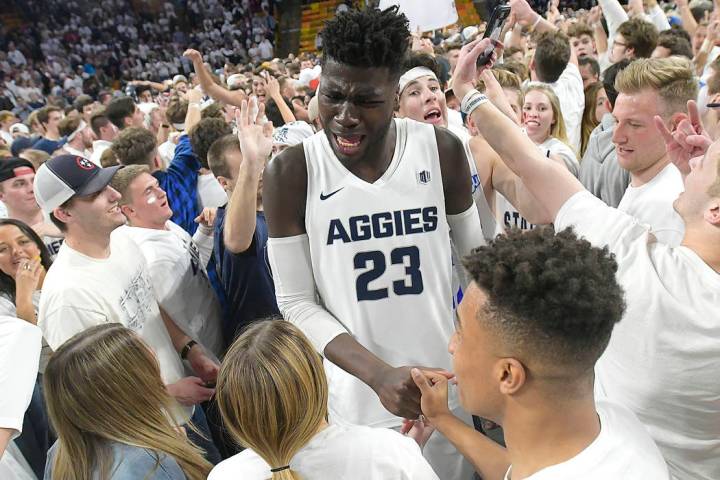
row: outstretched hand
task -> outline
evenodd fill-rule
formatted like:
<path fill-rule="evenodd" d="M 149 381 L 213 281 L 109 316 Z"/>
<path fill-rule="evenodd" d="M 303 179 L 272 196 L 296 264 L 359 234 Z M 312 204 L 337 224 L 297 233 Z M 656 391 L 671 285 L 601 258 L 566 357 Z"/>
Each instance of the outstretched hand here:
<path fill-rule="evenodd" d="M 689 118 L 681 120 L 672 132 L 668 128 L 663 119 L 659 116 L 655 116 L 655 125 L 665 141 L 667 152 L 671 160 L 684 176 L 690 172 L 690 159 L 704 155 L 712 143 L 712 140 L 704 129 L 700 116 L 696 102 L 691 100 L 687 103 Z"/>
<path fill-rule="evenodd" d="M 241 107 L 236 113 L 236 122 L 238 129 L 238 137 L 240 144 L 243 159 L 256 168 L 260 174 L 265 166 L 265 162 L 270 156 L 272 149 L 272 122 L 263 122 L 265 107 L 264 103 L 258 104 L 256 97 L 252 97 L 250 101 L 242 100 Z M 255 115 L 252 114 L 257 111 Z"/>
<path fill-rule="evenodd" d="M 478 71 L 476 64 L 478 57 L 482 54 L 489 48 L 493 46 L 493 41 L 488 37 L 483 39 L 477 39 L 463 46 L 460 51 L 455 70 L 453 74 L 453 82 L 452 87 L 455 94 L 458 99 L 462 100 L 469 91 L 474 88 L 474 83 L 479 73 L 486 69 L 491 68 L 494 63 L 496 56 L 494 52 L 491 57 L 491 60 Z M 495 45 L 503 46 L 500 42 L 495 42 Z"/>

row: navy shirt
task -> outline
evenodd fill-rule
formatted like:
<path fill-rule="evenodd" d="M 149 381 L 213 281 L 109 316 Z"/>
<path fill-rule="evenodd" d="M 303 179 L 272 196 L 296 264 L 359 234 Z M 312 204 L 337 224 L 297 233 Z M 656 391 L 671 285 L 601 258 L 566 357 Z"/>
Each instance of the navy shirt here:
<path fill-rule="evenodd" d="M 48 139 L 44 137 L 40 137 L 32 146 L 32 149 L 35 149 L 44 151 L 51 155 L 58 149 L 62 147 L 66 142 L 65 138 L 60 138 L 62 139 L 56 141 Z"/>
<path fill-rule="evenodd" d="M 240 330 L 251 322 L 272 315 L 279 314 L 275 296 L 274 286 L 266 255 L 268 235 L 266 221 L 263 212 L 256 213 L 256 227 L 251 245 L 245 252 L 235 254 L 225 248 L 223 237 L 226 207 L 218 208 L 215 222 L 214 241 L 214 253 L 218 271 L 225 294 L 226 300 L 224 311 L 223 332 L 226 346 L 230 345 Z"/>

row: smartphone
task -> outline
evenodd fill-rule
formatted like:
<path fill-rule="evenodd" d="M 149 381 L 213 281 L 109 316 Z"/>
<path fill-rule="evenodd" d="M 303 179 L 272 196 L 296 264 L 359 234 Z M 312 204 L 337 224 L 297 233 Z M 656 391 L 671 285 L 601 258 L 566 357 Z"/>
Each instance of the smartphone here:
<path fill-rule="evenodd" d="M 483 38 L 489 38 L 493 40 L 493 44 L 487 48 L 485 52 L 479 56 L 476 65 L 479 67 L 488 63 L 495 48 L 494 43 L 498 41 L 505 23 L 511 12 L 511 7 L 505 4 L 501 4 L 494 8 L 484 34 Z"/>

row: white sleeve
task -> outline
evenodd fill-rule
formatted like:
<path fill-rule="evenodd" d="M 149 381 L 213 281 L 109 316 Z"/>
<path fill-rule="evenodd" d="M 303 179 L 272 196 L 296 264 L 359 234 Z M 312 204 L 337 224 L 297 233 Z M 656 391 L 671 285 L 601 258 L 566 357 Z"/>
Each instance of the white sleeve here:
<path fill-rule="evenodd" d="M 474 202 L 466 211 L 459 214 L 451 215 L 446 216 L 450 229 L 450 236 L 460 258 L 464 257 L 469 254 L 475 248 L 486 244 L 484 237 L 478 212 Z"/>
<path fill-rule="evenodd" d="M 39 328 L 25 321 L 13 317 L 1 316 L 0 321 L 0 389 L 3 393 L 0 397 L 0 428 L 6 428 L 18 431 L 11 438 L 18 436 L 21 432 L 25 412 L 30 402 L 38 371 L 42 335 Z"/>
<path fill-rule="evenodd" d="M 597 0 L 600 6 L 607 23 L 609 33 L 608 36 L 608 51 L 611 50 L 615 35 L 619 26 L 621 24 L 629 19 L 628 15 L 620 4 L 618 0 Z"/>
<path fill-rule="evenodd" d="M 665 31 L 670 29 L 671 27 L 667 18 L 660 6 L 656 4 L 645 16 L 647 20 L 651 23 L 655 25 L 659 32 Z"/>
<path fill-rule="evenodd" d="M 309 240 L 306 233 L 298 236 L 279 238 L 269 238 L 267 244 L 269 261 L 274 282 L 278 307 L 284 319 L 292 323 L 302 330 L 322 356 L 326 345 L 337 336 L 343 333 L 348 333 L 341 323 L 318 303 L 310 253 Z"/>
<path fill-rule="evenodd" d="M 634 217 L 609 206 L 586 190 L 582 190 L 570 197 L 562 206 L 556 216 L 554 224 L 557 233 L 571 226 L 579 237 L 583 237 L 596 247 L 606 246 L 620 258 L 624 257 L 637 243 L 641 238 L 646 244 L 650 233 L 649 228 L 639 223 Z"/>
<path fill-rule="evenodd" d="M 213 252 L 213 240 L 214 238 L 212 233 L 209 235 L 203 232 L 200 226 L 196 231 L 192 238 L 192 239 L 198 248 L 200 256 L 200 260 L 203 268 L 207 268 L 208 263 Z"/>

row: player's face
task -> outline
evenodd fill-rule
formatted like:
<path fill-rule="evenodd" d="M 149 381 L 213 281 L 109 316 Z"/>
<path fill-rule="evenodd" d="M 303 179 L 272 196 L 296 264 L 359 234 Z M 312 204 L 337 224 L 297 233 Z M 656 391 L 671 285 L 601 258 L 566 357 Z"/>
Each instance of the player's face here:
<path fill-rule="evenodd" d="M 318 111 L 327 137 L 334 153 L 342 162 L 353 163 L 376 158 L 383 154 L 383 149 L 393 116 L 394 99 L 397 89 L 398 78 L 390 73 L 387 68 L 369 68 L 348 66 L 329 59 L 325 65 L 318 91 Z"/>
<path fill-rule="evenodd" d="M 428 123 L 438 126 L 447 127 L 447 108 L 445 96 L 441 89 L 438 81 L 430 76 L 424 76 L 417 79 L 409 83 L 405 88 L 400 96 L 399 105 L 399 116 L 403 118 L 410 118 L 419 122 Z"/>
<path fill-rule="evenodd" d="M 720 187 L 718 187 L 718 163 L 720 159 L 720 143 L 715 142 L 703 157 L 694 158 L 690 162 L 691 172 L 685 177 L 685 189 L 674 202 L 674 208 L 686 223 L 697 221 L 713 221 L 712 218 L 717 218 L 720 207 Z M 720 223 L 716 220 L 715 226 Z"/>
<path fill-rule="evenodd" d="M 131 221 L 136 218 L 144 224 L 163 225 L 170 219 L 173 213 L 168 204 L 166 193 L 159 185 L 158 180 L 148 173 L 142 173 L 131 182 L 128 188 L 128 193 L 129 197 L 132 201 L 128 204 L 129 209 L 124 207 L 123 208 L 124 213 L 128 216 Z"/>
<path fill-rule="evenodd" d="M 616 148 L 618 163 L 629 172 L 638 174 L 653 166 L 666 155 L 665 142 L 655 126 L 654 117 L 661 114 L 659 105 L 662 101 L 656 93 L 650 90 L 645 90 L 638 93 L 629 94 L 619 93 L 613 111 L 613 115 L 617 122 L 613 133 L 612 140 Z"/>
<path fill-rule="evenodd" d="M 499 342 L 487 328 L 483 328 L 482 316 L 487 297 L 483 291 L 473 282 L 469 286 L 458 309 L 458 326 L 450 342 L 449 351 L 453 358 L 453 370 L 457 384 L 458 393 L 461 404 L 466 411 L 497 422 L 502 409 L 502 401 L 495 377 L 497 363 L 500 358 L 497 354 L 496 349 Z"/>

